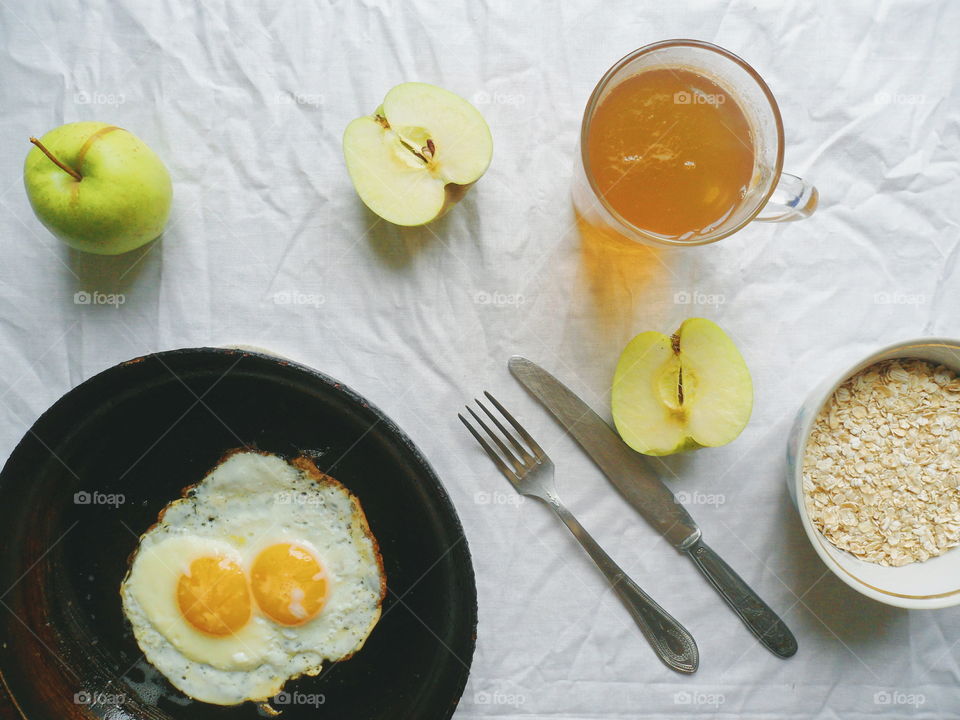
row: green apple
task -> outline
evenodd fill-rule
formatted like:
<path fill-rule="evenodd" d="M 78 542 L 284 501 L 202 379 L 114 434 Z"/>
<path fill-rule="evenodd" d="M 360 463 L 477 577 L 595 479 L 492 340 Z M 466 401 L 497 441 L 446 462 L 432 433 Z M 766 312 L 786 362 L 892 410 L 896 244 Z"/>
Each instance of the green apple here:
<path fill-rule="evenodd" d="M 172 199 L 171 179 L 162 161 L 145 143 L 127 130 L 100 122 L 77 122 L 64 125 L 49 132 L 40 139 L 30 138 L 35 147 L 28 153 L 24 166 L 24 182 L 30 203 L 39 220 L 56 236 L 78 250 L 105 255 L 116 255 L 133 250 L 157 238 L 162 232 L 168 218 Z"/>
<path fill-rule="evenodd" d="M 348 171 L 358 194 L 371 211 L 389 222 L 404 226 L 423 225 L 441 216 L 463 197 L 466 192 L 486 171 L 491 161 L 493 144 L 489 128 L 482 115 L 468 102 L 454 93 L 429 84 L 410 82 L 393 87 L 373 114 L 353 120 L 345 129 L 343 147 Z"/>
<path fill-rule="evenodd" d="M 655 331 L 642 333 L 633 338 L 622 353 L 615 372 L 612 391 L 612 411 L 616 428 L 625 442 L 639 452 L 649 455 L 667 455 L 686 450 L 724 445 L 734 440 L 748 423 L 752 411 L 753 391 L 751 377 L 742 356 L 733 342 L 714 322 L 701 318 L 690 318 L 671 337 Z"/>

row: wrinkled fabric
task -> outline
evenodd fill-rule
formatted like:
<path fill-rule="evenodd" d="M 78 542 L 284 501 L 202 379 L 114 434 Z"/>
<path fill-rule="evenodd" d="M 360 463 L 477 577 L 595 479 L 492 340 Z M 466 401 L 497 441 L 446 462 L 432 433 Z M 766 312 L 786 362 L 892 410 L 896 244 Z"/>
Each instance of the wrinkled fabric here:
<path fill-rule="evenodd" d="M 480 624 L 473 670 L 456 718 L 652 719 L 665 717 L 790 718 L 949 717 L 960 711 L 960 609 L 910 613 L 866 600 L 836 579 L 813 553 L 786 493 L 785 442 L 798 406 L 824 377 L 886 343 L 916 336 L 960 336 L 958 240 L 960 6 L 950 2 L 832 3 L 575 1 L 560 3 L 472 2 L 109 2 L 105 0 L 7 0 L 0 5 L 0 368 L 0 450 L 5 458 L 34 420 L 65 391 L 112 364 L 149 352 L 187 346 L 247 344 L 297 359 L 344 381 L 392 416 L 433 462 L 463 520 L 477 572 Z M 743 57 L 761 73 L 779 99 L 786 132 L 785 168 L 817 184 L 821 209 L 804 222 L 752 226 L 714 246 L 657 252 L 580 237 L 568 199 L 580 120 L 590 90 L 611 63 L 641 45 L 673 36 L 713 41 Z M 796 658 L 779 661 L 758 644 L 691 565 L 652 532 L 562 431 L 507 373 L 506 358 L 519 352 L 545 365 L 609 419 L 609 386 L 619 352 L 634 334 L 649 329 L 670 332 L 691 314 L 713 318 L 736 339 L 754 375 L 756 399 L 752 422 L 740 438 L 726 447 L 665 459 L 657 465 L 674 489 L 685 494 L 707 540 L 785 618 L 800 640 Z M 360 204 L 344 167 L 340 136 L 350 119 L 373 111 L 391 86 L 409 79 L 439 84 L 475 101 L 490 123 L 496 147 L 490 171 L 446 217 L 422 229 L 400 229 L 378 220 Z M 132 255 L 105 259 L 68 251 L 37 222 L 20 180 L 28 138 L 75 120 L 103 120 L 132 130 L 164 158 L 175 183 L 174 211 L 162 241 Z M 700 645 L 702 669 L 692 678 L 678 676 L 659 663 L 596 569 L 547 508 L 518 498 L 459 424 L 455 412 L 483 390 L 491 390 L 520 418 L 556 462 L 559 491 L 574 513 L 631 576 L 691 630 Z"/>

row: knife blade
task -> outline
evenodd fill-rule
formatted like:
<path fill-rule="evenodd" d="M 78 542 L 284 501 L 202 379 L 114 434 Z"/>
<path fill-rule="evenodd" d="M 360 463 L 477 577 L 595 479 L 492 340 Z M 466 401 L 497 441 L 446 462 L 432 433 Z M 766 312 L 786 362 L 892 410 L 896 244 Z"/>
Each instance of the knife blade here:
<path fill-rule="evenodd" d="M 677 502 L 672 492 L 649 469 L 643 458 L 624 443 L 609 425 L 575 394 L 548 372 L 531 361 L 515 355 L 509 362 L 510 371 L 554 416 L 587 453 L 630 504 L 659 532 L 674 546 L 681 549 L 695 542 L 700 534 L 700 530 L 683 505 Z"/>
<path fill-rule="evenodd" d="M 581 399 L 550 373 L 526 358 L 513 355 L 508 364 L 510 372 L 536 398 L 543 404 L 577 442 L 623 496 L 643 517 L 675 547 L 689 557 L 728 604 L 761 642 L 776 655 L 786 658 L 796 654 L 797 640 L 783 622 L 727 563 L 703 542 L 700 529 L 686 510 L 651 469 L 643 457 L 627 445 L 611 427 Z"/>

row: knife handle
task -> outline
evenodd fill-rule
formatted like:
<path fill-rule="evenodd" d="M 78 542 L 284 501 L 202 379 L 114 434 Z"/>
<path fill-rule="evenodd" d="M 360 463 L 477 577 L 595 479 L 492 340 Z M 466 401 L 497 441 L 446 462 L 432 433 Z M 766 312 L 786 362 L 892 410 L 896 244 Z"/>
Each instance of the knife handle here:
<path fill-rule="evenodd" d="M 795 654 L 798 647 L 795 637 L 782 620 L 747 584 L 726 562 L 699 538 L 694 544 L 684 550 L 713 586 L 759 640 L 762 644 L 779 657 L 788 658 Z"/>
<path fill-rule="evenodd" d="M 698 669 L 699 655 L 694 638 L 683 626 L 630 579 L 622 569 L 607 554 L 564 505 L 554 498 L 547 501 L 604 574 L 610 584 L 659 658 L 669 667 L 677 672 L 692 673 Z"/>

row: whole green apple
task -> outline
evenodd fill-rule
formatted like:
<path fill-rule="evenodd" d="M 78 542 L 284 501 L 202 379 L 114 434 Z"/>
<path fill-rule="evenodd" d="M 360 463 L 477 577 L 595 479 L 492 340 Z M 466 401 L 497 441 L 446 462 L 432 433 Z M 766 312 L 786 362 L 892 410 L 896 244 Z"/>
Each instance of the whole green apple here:
<path fill-rule="evenodd" d="M 164 164 L 146 144 L 127 130 L 100 122 L 77 122 L 64 125 L 45 134 L 40 140 L 29 138 L 35 146 L 28 154 L 24 166 L 24 181 L 30 204 L 41 223 L 55 235 L 75 249 L 97 254 L 116 255 L 133 250 L 157 238 L 162 232 L 168 218 L 172 199 L 172 183 Z"/>

